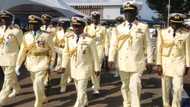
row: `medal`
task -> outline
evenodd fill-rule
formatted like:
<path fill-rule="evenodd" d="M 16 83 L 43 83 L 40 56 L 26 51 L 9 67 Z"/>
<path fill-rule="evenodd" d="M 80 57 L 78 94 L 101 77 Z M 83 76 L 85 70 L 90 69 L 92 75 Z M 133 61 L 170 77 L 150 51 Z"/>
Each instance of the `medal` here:
<path fill-rule="evenodd" d="M 43 48 L 45 48 L 45 41 L 41 40 L 38 40 L 37 42 L 37 46 Z"/>

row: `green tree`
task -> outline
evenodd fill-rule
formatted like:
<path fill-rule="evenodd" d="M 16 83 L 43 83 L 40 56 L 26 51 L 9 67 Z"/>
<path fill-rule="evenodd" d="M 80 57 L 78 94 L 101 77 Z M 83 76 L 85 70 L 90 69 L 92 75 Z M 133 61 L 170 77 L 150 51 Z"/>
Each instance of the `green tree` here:
<path fill-rule="evenodd" d="M 165 21 L 167 20 L 168 14 L 168 6 L 169 0 L 147 0 L 147 3 L 150 8 L 158 12 L 160 16 L 161 19 Z M 171 13 L 177 12 L 182 13 L 188 13 L 190 10 L 190 0 L 170 0 L 171 6 L 170 14 Z"/>

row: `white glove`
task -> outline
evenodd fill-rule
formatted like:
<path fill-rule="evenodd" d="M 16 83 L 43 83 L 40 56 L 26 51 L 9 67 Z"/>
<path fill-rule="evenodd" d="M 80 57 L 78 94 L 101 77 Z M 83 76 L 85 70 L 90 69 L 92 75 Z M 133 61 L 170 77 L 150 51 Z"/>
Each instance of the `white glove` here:
<path fill-rule="evenodd" d="M 54 46 L 55 51 L 59 54 L 62 54 L 63 48 L 55 47 Z"/>
<path fill-rule="evenodd" d="M 51 64 L 50 63 L 49 70 L 52 71 L 54 70 L 54 66 Z"/>
<path fill-rule="evenodd" d="M 20 70 L 20 66 L 16 66 L 15 71 L 18 77 L 20 75 L 19 68 Z"/>

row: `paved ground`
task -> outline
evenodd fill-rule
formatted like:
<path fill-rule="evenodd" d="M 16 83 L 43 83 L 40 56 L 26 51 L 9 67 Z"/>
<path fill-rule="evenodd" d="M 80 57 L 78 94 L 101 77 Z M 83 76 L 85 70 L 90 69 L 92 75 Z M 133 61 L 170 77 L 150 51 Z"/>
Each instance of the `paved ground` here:
<path fill-rule="evenodd" d="M 121 84 L 119 80 L 119 78 L 114 78 L 112 74 L 108 73 L 103 73 L 102 81 L 102 85 L 101 96 L 93 96 L 91 91 L 90 84 L 89 85 L 88 93 L 89 101 L 89 107 L 122 107 L 122 97 L 120 92 L 120 88 Z M 142 84 L 143 88 L 142 93 L 142 97 L 141 101 L 142 107 L 162 107 L 160 82 L 160 78 L 155 74 L 151 73 L 153 74 L 144 74 L 142 80 Z M 66 93 L 60 93 L 59 90 L 60 89 L 59 85 L 59 81 L 60 75 L 54 74 L 51 82 L 52 86 L 48 91 L 49 98 L 48 96 L 48 98 L 49 102 L 45 104 L 45 106 L 43 107 L 72 107 L 75 101 L 76 95 L 76 93 L 75 88 L 73 83 L 68 84 L 68 89 Z M 22 88 L 22 92 L 16 97 L 13 99 L 11 99 L 5 107 L 33 107 L 33 105 L 35 98 L 33 94 L 32 85 L 31 81 L 29 77 L 29 73 L 25 71 L 23 71 L 21 77 L 19 77 Z M 185 82 L 185 87 L 187 90 L 190 89 L 190 81 L 189 76 L 187 76 Z"/>

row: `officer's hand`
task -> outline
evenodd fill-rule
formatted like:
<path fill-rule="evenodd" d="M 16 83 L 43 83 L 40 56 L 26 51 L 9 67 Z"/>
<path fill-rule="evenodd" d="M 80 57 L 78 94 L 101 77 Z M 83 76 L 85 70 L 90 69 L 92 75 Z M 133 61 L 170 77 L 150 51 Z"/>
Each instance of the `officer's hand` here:
<path fill-rule="evenodd" d="M 18 76 L 20 75 L 19 68 L 20 70 L 20 66 L 16 66 L 15 71 L 17 76 Z"/>
<path fill-rule="evenodd" d="M 188 75 L 188 72 L 190 72 L 190 67 L 186 67 L 185 70 L 184 76 Z"/>
<path fill-rule="evenodd" d="M 161 65 L 157 65 L 153 67 L 155 68 L 153 70 L 160 76 L 162 76 L 162 66 Z"/>
<path fill-rule="evenodd" d="M 65 68 L 61 68 L 57 70 L 58 71 L 56 72 L 61 74 L 65 72 Z"/>
<path fill-rule="evenodd" d="M 95 71 L 95 74 L 97 77 L 100 76 L 100 71 Z"/>
<path fill-rule="evenodd" d="M 114 68 L 114 62 L 110 61 L 112 62 L 108 62 L 108 66 L 109 70 L 113 70 Z"/>

